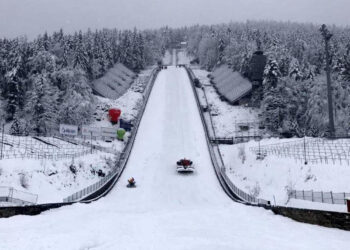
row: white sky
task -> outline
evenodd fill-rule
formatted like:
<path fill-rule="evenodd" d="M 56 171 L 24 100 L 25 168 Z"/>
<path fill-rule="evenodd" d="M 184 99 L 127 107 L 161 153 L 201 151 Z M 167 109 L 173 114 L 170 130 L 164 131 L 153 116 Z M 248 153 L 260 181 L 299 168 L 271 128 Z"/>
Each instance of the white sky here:
<path fill-rule="evenodd" d="M 51 32 L 62 27 L 65 31 L 72 32 L 80 29 L 85 30 L 89 27 L 93 29 L 106 27 L 111 28 L 155 28 L 166 25 L 173 27 L 195 24 L 212 24 L 233 21 L 259 20 L 264 19 L 283 20 L 344 25 L 350 25 L 350 0 L 0 0 L 0 37 L 12 37 L 24 34 L 31 38 L 45 31 Z"/>

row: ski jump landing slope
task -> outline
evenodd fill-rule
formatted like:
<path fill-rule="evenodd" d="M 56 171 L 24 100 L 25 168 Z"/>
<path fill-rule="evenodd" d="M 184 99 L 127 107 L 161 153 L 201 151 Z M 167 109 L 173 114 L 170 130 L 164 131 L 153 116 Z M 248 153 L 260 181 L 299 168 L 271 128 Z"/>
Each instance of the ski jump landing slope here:
<path fill-rule="evenodd" d="M 77 204 L 45 212 L 38 216 L 17 216 L 6 219 L 0 219 L 0 249 L 74 249 L 78 250 L 93 249 L 189 249 L 194 250 L 221 249 L 345 249 L 350 243 L 350 232 L 299 223 L 283 217 L 273 215 L 270 211 L 238 204 L 229 199 L 223 191 L 216 178 L 210 159 L 200 118 L 186 71 L 182 68 L 168 67 L 168 69 L 161 71 L 156 81 L 137 135 L 134 147 L 127 166 L 118 183 L 109 195 L 91 204 Z M 196 172 L 191 175 L 181 175 L 175 172 L 175 161 L 182 157 L 188 157 L 196 164 Z M 132 176 L 136 179 L 137 188 L 130 189 L 126 188 L 127 179 Z"/>

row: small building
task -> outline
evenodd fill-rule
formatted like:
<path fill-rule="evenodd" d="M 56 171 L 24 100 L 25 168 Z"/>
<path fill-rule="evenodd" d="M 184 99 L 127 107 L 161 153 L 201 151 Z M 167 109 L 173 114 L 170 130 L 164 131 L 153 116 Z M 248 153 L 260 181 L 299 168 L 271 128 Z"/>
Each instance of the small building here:
<path fill-rule="evenodd" d="M 252 83 L 247 79 L 242 76 L 239 72 L 235 72 L 227 65 L 221 65 L 214 70 L 211 75 L 211 81 L 222 99 L 225 100 L 234 105 L 246 103 L 250 97 L 252 89 Z"/>
<path fill-rule="evenodd" d="M 180 43 L 180 48 L 182 49 L 186 49 L 187 47 L 187 42 L 184 41 Z"/>

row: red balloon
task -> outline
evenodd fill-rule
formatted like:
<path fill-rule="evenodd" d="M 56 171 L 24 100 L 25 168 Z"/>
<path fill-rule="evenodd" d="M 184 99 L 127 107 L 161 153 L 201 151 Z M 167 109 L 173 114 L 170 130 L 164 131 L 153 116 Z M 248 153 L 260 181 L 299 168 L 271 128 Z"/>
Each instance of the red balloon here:
<path fill-rule="evenodd" d="M 119 109 L 110 109 L 108 113 L 109 120 L 113 123 L 117 123 L 121 114 L 121 110 Z"/>

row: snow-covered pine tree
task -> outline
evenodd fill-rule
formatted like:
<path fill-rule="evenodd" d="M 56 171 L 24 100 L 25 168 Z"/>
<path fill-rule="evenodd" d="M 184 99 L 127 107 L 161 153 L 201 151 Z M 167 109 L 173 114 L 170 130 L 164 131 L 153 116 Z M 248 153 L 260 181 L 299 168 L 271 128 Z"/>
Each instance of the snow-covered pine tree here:
<path fill-rule="evenodd" d="M 285 107 L 285 101 L 282 96 L 283 86 L 279 85 L 278 86 L 280 75 L 278 64 L 276 60 L 270 59 L 268 62 L 264 71 L 263 90 L 263 99 L 261 104 L 262 114 L 262 118 L 265 125 L 271 130 L 275 132 L 279 131 L 282 128 L 283 116 L 284 115 L 283 110 Z"/>
<path fill-rule="evenodd" d="M 81 69 L 85 71 L 88 67 L 88 62 L 86 50 L 83 41 L 83 36 L 81 31 L 79 31 L 79 34 L 75 33 L 73 40 L 74 47 L 73 64 L 73 68 L 77 68 Z"/>
<path fill-rule="evenodd" d="M 218 44 L 218 62 L 217 62 L 219 65 L 223 63 L 224 63 L 224 56 L 225 46 L 226 46 L 224 41 L 223 38 L 220 38 Z"/>
<path fill-rule="evenodd" d="M 303 77 L 298 60 L 296 58 L 292 58 L 292 60 L 290 62 L 289 68 L 288 73 L 289 71 L 289 76 L 295 80 L 298 81 L 302 79 L 303 79 Z"/>
<path fill-rule="evenodd" d="M 12 122 L 9 133 L 12 135 L 27 135 L 27 129 L 26 127 L 27 125 L 23 117 L 22 112 L 16 112 L 16 114 L 14 116 L 13 122 Z"/>
<path fill-rule="evenodd" d="M 145 45 L 144 40 L 142 34 L 139 33 L 136 38 L 137 40 L 136 54 L 136 66 L 135 70 L 138 71 L 139 71 L 145 68 L 145 63 L 146 65 L 145 58 Z"/>
<path fill-rule="evenodd" d="M 325 76 L 317 76 L 314 80 L 310 82 L 310 94 L 308 99 L 307 108 L 305 115 L 307 123 L 307 134 L 310 136 L 320 136 L 324 135 L 327 131 L 328 125 L 328 117 L 327 98 L 326 83 Z"/>
<path fill-rule="evenodd" d="M 40 74 L 33 77 L 33 89 L 29 92 L 28 101 L 26 108 L 26 112 L 31 115 L 28 118 L 30 122 L 30 126 L 29 130 L 37 134 L 43 134 L 45 135 L 58 127 L 57 122 L 57 89 L 53 87 L 47 74 Z"/>
<path fill-rule="evenodd" d="M 83 71 L 74 69 L 76 70 L 70 70 L 63 72 L 64 78 L 67 83 L 67 86 L 61 98 L 61 104 L 59 108 L 59 122 L 61 123 L 79 125 L 83 124 L 87 124 L 91 121 L 93 112 L 95 111 L 94 105 L 95 101 L 90 87 L 86 78 Z"/>
<path fill-rule="evenodd" d="M 7 85 L 6 102 L 6 107 L 7 121 L 11 121 L 14 117 L 15 113 L 19 110 L 20 106 L 20 102 L 23 97 L 22 93 L 21 93 L 19 80 L 17 76 L 10 74 L 7 77 L 7 82 L 6 80 Z M 17 69 L 12 69 L 14 70 L 10 73 L 16 74 Z"/>

